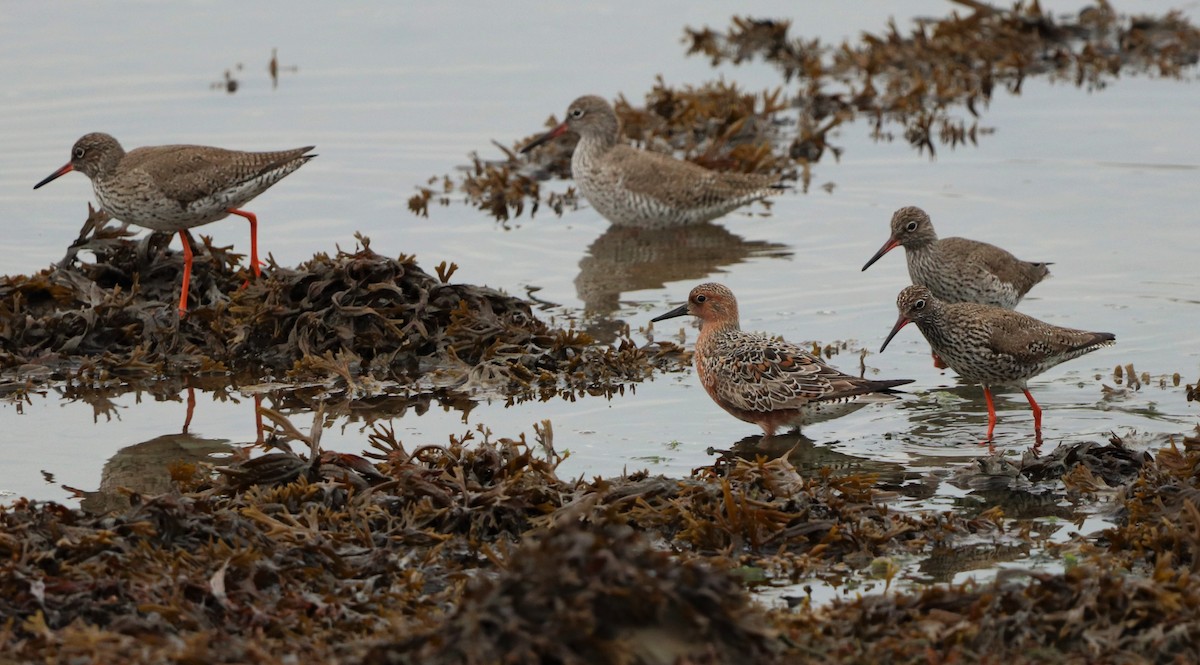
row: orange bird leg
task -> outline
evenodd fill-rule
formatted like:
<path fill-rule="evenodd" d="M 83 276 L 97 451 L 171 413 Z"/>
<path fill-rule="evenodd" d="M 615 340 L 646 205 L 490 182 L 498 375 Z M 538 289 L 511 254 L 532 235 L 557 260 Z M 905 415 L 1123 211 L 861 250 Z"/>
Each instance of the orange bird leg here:
<path fill-rule="evenodd" d="M 988 429 L 986 442 L 990 443 L 993 439 L 995 425 L 997 420 L 992 395 L 988 387 L 984 386 L 983 390 L 988 410 Z"/>
<path fill-rule="evenodd" d="M 187 388 L 186 415 L 182 430 L 182 434 L 187 434 L 192 420 L 196 404 L 196 400 L 193 387 L 189 385 Z"/>
<path fill-rule="evenodd" d="M 1027 388 L 1022 390 L 1023 391 L 1031 407 L 1033 413 L 1034 419 L 1036 439 L 1037 443 L 1041 444 L 1041 419 L 1042 411 Z"/>
<path fill-rule="evenodd" d="M 184 267 L 179 305 L 178 304 L 179 313 L 181 318 L 186 315 L 187 307 L 187 300 L 188 296 L 193 258 L 193 253 L 185 230 L 180 230 L 179 235 L 183 245 L 184 253 Z"/>
<path fill-rule="evenodd" d="M 257 245 L 257 216 L 253 213 L 233 208 L 229 208 L 228 212 L 245 218 L 249 221 L 251 232 L 251 245 L 250 264 L 256 278 L 261 275 L 260 267 L 261 263 L 258 256 Z"/>
<path fill-rule="evenodd" d="M 1035 430 L 1041 431 L 1041 419 L 1042 411 L 1040 407 L 1036 402 L 1028 389 L 1023 389 L 1023 392 L 1027 399 L 1031 407 L 1034 416 Z"/>

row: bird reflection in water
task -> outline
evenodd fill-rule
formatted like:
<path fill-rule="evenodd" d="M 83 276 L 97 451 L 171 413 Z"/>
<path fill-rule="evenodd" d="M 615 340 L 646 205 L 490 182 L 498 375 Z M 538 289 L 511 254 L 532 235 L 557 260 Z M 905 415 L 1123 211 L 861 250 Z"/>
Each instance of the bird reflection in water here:
<path fill-rule="evenodd" d="M 738 441 L 729 450 L 708 449 L 709 454 L 718 454 L 725 458 L 732 458 L 748 460 L 785 458 L 803 476 L 810 476 L 828 469 L 838 476 L 867 473 L 879 474 L 881 480 L 898 483 L 903 481 L 910 475 L 902 464 L 861 457 L 844 453 L 823 444 L 819 444 L 799 431 L 793 430 L 767 438 L 757 435 L 748 436 Z"/>
<path fill-rule="evenodd" d="M 105 464 L 102 470 L 99 488 L 95 491 L 76 491 L 80 496 L 82 509 L 87 513 L 100 514 L 129 508 L 131 494 L 151 496 L 177 491 L 170 472 L 173 466 L 181 464 L 219 461 L 215 455 L 230 454 L 234 449 L 228 439 L 207 438 L 184 433 L 159 436 L 118 450 Z"/>
<path fill-rule="evenodd" d="M 585 316 L 590 323 L 586 331 L 601 342 L 612 342 L 623 323 L 609 317 L 620 308 L 621 293 L 662 288 L 669 282 L 703 279 L 726 267 L 757 257 L 790 258 L 793 254 L 788 245 L 764 241 L 748 241 L 719 225 L 703 223 L 680 227 L 656 229 L 611 226 L 591 244 L 580 262 L 580 272 L 575 281 L 577 295 L 584 304 Z"/>
<path fill-rule="evenodd" d="M 130 508 L 132 495 L 152 496 L 178 491 L 172 476 L 172 468 L 180 464 L 215 463 L 236 451 L 235 444 L 228 439 L 203 437 L 190 432 L 196 405 L 195 388 L 187 386 L 184 397 L 185 409 L 184 421 L 179 433 L 166 434 L 119 449 L 103 466 L 98 490 L 88 491 L 64 487 L 81 499 L 81 509 L 91 514 L 100 514 Z M 254 406 L 257 444 L 262 444 L 261 395 L 254 395 Z M 94 397 L 88 401 L 95 407 L 106 404 L 110 413 L 117 406 L 107 397 L 98 403 Z"/>

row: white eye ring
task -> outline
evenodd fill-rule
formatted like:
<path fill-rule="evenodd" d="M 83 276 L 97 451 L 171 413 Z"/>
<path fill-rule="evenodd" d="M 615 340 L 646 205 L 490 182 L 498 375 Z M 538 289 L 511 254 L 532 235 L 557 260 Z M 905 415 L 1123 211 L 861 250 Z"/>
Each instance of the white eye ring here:
<path fill-rule="evenodd" d="M 926 303 L 922 298 L 914 302 L 913 307 L 916 311 L 924 308 Z"/>
<path fill-rule="evenodd" d="M 914 220 L 914 222 L 909 222 L 906 226 L 906 230 L 912 232 L 910 231 L 914 231 L 917 227 L 917 224 Z"/>
<path fill-rule="evenodd" d="M 703 303 L 707 301 L 707 297 L 705 295 L 701 294 L 702 295 L 697 295 L 695 299 L 697 303 Z"/>
<path fill-rule="evenodd" d="M 74 151 L 74 156 L 77 158 L 83 158 L 85 154 L 85 150 L 81 147 L 77 147 Z"/>
<path fill-rule="evenodd" d="M 583 117 L 584 113 L 583 109 L 577 108 L 573 108 L 570 113 L 573 118 L 579 118 Z"/>

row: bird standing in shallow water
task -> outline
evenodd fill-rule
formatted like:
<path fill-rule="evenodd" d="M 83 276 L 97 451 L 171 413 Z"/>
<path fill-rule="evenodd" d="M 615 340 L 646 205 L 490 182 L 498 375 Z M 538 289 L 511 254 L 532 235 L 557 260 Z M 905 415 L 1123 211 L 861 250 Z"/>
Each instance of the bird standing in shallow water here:
<path fill-rule="evenodd" d="M 248 219 L 251 229 L 251 267 L 256 277 L 261 273 L 257 247 L 257 217 L 239 208 L 317 155 L 309 154 L 313 146 L 274 152 L 245 152 L 193 145 L 170 145 L 137 148 L 127 153 L 115 138 L 105 133 L 89 133 L 74 143 L 69 162 L 33 187 L 38 188 L 71 171 L 78 171 L 89 177 L 101 209 L 113 218 L 157 231 L 179 233 L 184 249 L 184 269 L 179 307 L 181 317 L 186 313 L 193 254 L 185 230 L 235 215 Z"/>
<path fill-rule="evenodd" d="M 988 429 L 986 443 L 992 443 L 996 418 L 990 387 L 1012 385 L 1022 390 L 1033 411 L 1037 444 L 1041 444 L 1041 409 L 1028 391 L 1027 380 L 1058 364 L 1114 343 L 1116 337 L 1112 333 L 1083 331 L 1056 326 L 1015 311 L 977 303 L 946 303 L 937 298 L 928 287 L 914 285 L 901 290 L 897 299 L 899 318 L 880 349 L 881 353 L 896 334 L 909 322 L 915 322 L 935 353 L 965 380 L 982 384 L 988 410 Z"/>
<path fill-rule="evenodd" d="M 925 286 L 940 300 L 946 303 L 970 302 L 1013 309 L 1029 290 L 1049 275 L 1048 263 L 1037 263 L 1020 260 L 1005 250 L 987 243 L 956 237 L 939 239 L 928 214 L 919 207 L 902 207 L 894 213 L 890 224 L 891 234 L 887 242 L 863 267 L 863 272 L 890 250 L 898 246 L 904 247 L 909 274 L 913 284 Z"/>
<path fill-rule="evenodd" d="M 713 220 L 741 206 L 764 197 L 781 188 L 778 177 L 768 175 L 718 172 L 662 154 L 634 148 L 620 141 L 618 119 L 612 107 L 601 96 L 582 96 L 572 102 L 562 123 L 522 148 L 522 154 L 567 132 L 574 132 L 580 137 L 571 159 L 572 175 L 580 191 L 600 214 L 616 225 L 655 228 L 691 224 Z"/>
<path fill-rule="evenodd" d="M 745 332 L 740 329 L 737 301 L 729 288 L 717 283 L 704 283 L 691 290 L 686 304 L 651 320 L 655 322 L 690 314 L 701 319 L 701 330 L 695 345 L 694 363 L 701 382 L 712 399 L 735 418 L 761 426 L 765 437 L 771 437 L 779 427 L 801 425 L 843 415 L 873 401 L 887 401 L 890 388 L 912 382 L 908 380 L 870 380 L 842 373 L 796 345 L 764 334 Z"/>
<path fill-rule="evenodd" d="M 905 248 L 907 266 L 912 283 L 928 287 L 934 296 L 947 303 L 971 302 L 1013 309 L 1029 290 L 1049 275 L 1048 263 L 1035 263 L 1020 260 L 1005 250 L 987 243 L 956 237 L 939 239 L 927 213 L 917 206 L 898 208 L 890 222 L 891 235 L 878 252 L 862 267 L 863 272 L 890 250 L 899 245 Z M 934 367 L 947 367 L 934 351 Z"/>

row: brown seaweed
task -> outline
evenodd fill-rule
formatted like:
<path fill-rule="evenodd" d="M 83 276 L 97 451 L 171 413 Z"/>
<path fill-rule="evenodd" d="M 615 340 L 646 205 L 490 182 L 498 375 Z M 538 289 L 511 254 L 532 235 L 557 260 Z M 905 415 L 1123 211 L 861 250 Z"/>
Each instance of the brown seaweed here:
<path fill-rule="evenodd" d="M 1036 3 L 1019 2 L 1007 9 L 975 0 L 956 0 L 965 12 L 921 21 L 905 32 L 892 21 L 881 33 L 864 33 L 859 39 L 831 46 L 815 38 L 793 37 L 791 20 L 735 17 L 727 29 L 686 28 L 687 54 L 706 57 L 715 65 L 728 62 L 745 66 L 759 59 L 780 70 L 781 87 L 755 94 L 724 81 L 675 88 L 660 78 L 638 106 L 619 96 L 614 103 L 626 140 L 716 169 L 771 173 L 798 180 L 804 192 L 810 187 L 814 166 L 828 155 L 840 160 L 845 152 L 830 139 L 837 131 L 861 120 L 876 141 L 902 140 L 932 159 L 939 149 L 975 145 L 995 129 L 980 123 L 988 104 L 999 89 L 1018 96 L 1026 79 L 1039 76 L 1096 91 L 1126 72 L 1179 79 L 1200 60 L 1200 32 L 1178 11 L 1161 16 L 1121 16 L 1106 1 L 1087 6 L 1071 17 L 1056 17 Z M 515 150 L 529 140 L 527 136 L 509 147 L 493 142 L 504 158 L 489 160 L 474 153 L 459 179 L 436 175 L 409 200 L 410 211 L 426 217 L 433 198 L 445 206 L 460 197 L 504 223 L 529 211 L 531 218 L 545 205 L 558 215 L 576 203 L 575 191 L 543 190 L 543 181 L 569 177 L 573 137 L 566 136 L 523 160 Z"/>
<path fill-rule="evenodd" d="M 949 513 L 893 510 L 871 474 L 798 474 L 786 460 L 722 459 L 682 480 L 635 474 L 591 481 L 560 479 L 550 427 L 537 428 L 539 456 L 524 439 L 496 439 L 484 428 L 441 444 L 403 444 L 387 428 L 375 428 L 365 457 L 319 450 L 320 411 L 309 436 L 273 412 L 275 453 L 239 456 L 220 469 L 199 461 L 173 469 L 174 488 L 157 495 L 128 492 L 128 503 L 101 515 L 20 499 L 0 510 L 0 650 L 14 661 L 185 662 L 536 662 L 921 662 L 938 661 L 1139 662 L 1152 652 L 1160 662 L 1195 659 L 1200 595 L 1195 579 L 1200 441 L 1195 435 L 1141 460 L 1137 472 L 1110 476 L 1114 498 L 1125 514 L 1120 526 L 1059 546 L 1070 563 L 1063 573 L 1002 573 L 995 582 L 888 591 L 815 605 L 800 597 L 794 607 L 765 610 L 746 591 L 756 585 L 815 579 L 839 585 L 863 575 L 892 583 L 901 560 L 915 555 L 930 562 L 925 572 L 938 579 L 1041 546 L 1038 533 L 994 508 L 970 520 Z M 1108 454 L 1093 445 L 1063 454 L 1063 479 L 1121 449 Z M 286 450 L 289 438 L 308 450 Z"/>
<path fill-rule="evenodd" d="M 80 236 L 61 263 L 34 275 L 0 277 L 0 370 L 10 392 L 24 390 L 29 382 L 56 380 L 97 387 L 116 380 L 203 374 L 258 376 L 283 373 L 293 381 L 335 379 L 350 394 L 372 395 L 382 381 L 407 386 L 436 371 L 441 386 L 527 398 L 616 393 L 647 376 L 654 368 L 682 367 L 683 349 L 667 342 L 642 349 L 625 333 L 611 344 L 596 344 L 585 332 L 552 328 L 535 316 L 530 303 L 489 288 L 450 282 L 455 266 L 439 264 L 436 277 L 423 271 L 411 256 L 389 258 L 372 251 L 369 239 L 359 236 L 356 249 L 318 255 L 294 269 L 271 263 L 261 279 L 249 280 L 240 257 L 202 237 L 193 276 L 192 309 L 182 320 L 171 309 L 182 268 L 182 256 L 166 247 L 170 237 L 155 233 L 134 242 L 126 230 L 93 211 Z M 96 255 L 95 262 L 83 262 L 77 254 L 84 247 Z"/>

